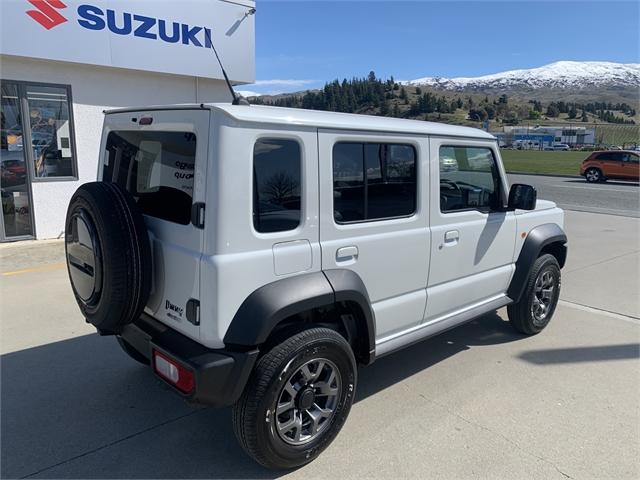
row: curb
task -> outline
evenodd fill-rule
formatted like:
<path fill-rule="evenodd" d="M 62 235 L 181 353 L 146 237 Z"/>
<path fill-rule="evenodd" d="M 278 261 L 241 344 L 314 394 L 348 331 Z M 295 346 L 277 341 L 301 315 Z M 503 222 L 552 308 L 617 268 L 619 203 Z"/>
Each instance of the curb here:
<path fill-rule="evenodd" d="M 567 178 L 582 178 L 582 176 L 578 175 L 557 174 L 537 173 L 526 172 L 510 171 L 506 171 L 507 174 L 528 175 L 533 176 L 556 177 Z"/>

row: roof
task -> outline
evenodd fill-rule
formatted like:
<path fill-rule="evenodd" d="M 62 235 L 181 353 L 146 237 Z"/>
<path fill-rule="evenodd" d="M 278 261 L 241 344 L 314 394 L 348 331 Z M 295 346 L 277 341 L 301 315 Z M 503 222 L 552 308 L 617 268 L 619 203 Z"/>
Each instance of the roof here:
<path fill-rule="evenodd" d="M 223 103 L 212 103 L 210 104 L 189 104 L 120 109 L 109 110 L 104 113 L 118 113 L 130 111 L 141 111 L 206 108 L 221 111 L 240 122 L 306 126 L 319 128 L 349 130 L 426 135 L 435 135 L 496 140 L 494 136 L 480 129 L 425 121 L 401 119 L 368 115 L 354 114 L 257 105 L 246 106 Z"/>

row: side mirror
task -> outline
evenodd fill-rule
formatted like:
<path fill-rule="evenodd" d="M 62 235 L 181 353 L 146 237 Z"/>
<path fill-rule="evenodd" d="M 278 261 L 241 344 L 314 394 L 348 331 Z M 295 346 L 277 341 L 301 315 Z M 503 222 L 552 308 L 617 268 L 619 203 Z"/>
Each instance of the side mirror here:
<path fill-rule="evenodd" d="M 536 206 L 537 192 L 533 186 L 525 184 L 513 184 L 510 189 L 508 200 L 508 209 L 513 210 L 517 209 L 528 210 L 534 210 Z"/>

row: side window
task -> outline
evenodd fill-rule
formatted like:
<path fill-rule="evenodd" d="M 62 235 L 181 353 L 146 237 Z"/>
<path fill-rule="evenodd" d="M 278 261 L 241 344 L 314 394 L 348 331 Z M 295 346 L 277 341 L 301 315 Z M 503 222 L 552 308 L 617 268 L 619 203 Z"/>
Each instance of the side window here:
<path fill-rule="evenodd" d="M 629 153 L 629 161 L 632 163 L 636 163 L 636 164 L 640 163 L 640 156 L 639 156 L 636 154 L 631 153 L 630 155 Z"/>
<path fill-rule="evenodd" d="M 597 158 L 597 160 L 608 161 L 620 161 L 622 160 L 618 154 L 614 152 L 604 152 L 606 153 L 599 154 Z"/>
<path fill-rule="evenodd" d="M 194 170 L 196 155 L 196 135 L 190 132 L 134 131 L 111 131 L 107 138 L 103 179 L 117 183 L 129 191 L 134 197 L 143 214 L 185 225 L 191 222 L 191 211 L 194 182 Z"/>
<path fill-rule="evenodd" d="M 298 141 L 285 139 L 259 139 L 254 146 L 253 181 L 253 222 L 255 230 L 261 233 L 268 233 L 293 230 L 299 226 L 301 219 L 301 149 Z"/>
<path fill-rule="evenodd" d="M 490 148 L 442 146 L 439 151 L 440 179 L 440 207 L 442 213 L 464 210 L 474 209 L 482 211 L 497 210 L 502 207 L 502 201 L 500 189 L 501 181 L 498 168 L 493 154 Z"/>
<path fill-rule="evenodd" d="M 341 142 L 335 144 L 333 149 L 334 219 L 337 223 L 347 223 L 379 220 L 409 216 L 415 213 L 417 192 L 416 173 L 416 153 L 413 146 L 400 144 Z"/>

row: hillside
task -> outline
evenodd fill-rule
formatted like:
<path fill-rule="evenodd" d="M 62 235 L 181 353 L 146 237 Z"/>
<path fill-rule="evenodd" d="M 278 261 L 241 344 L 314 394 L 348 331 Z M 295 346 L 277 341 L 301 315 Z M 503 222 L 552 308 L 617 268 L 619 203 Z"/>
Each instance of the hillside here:
<path fill-rule="evenodd" d="M 640 108 L 638 94 L 640 82 L 640 69 L 638 65 L 607 64 L 600 62 L 577 66 L 575 62 L 560 62 L 536 69 L 514 71 L 482 77 L 449 79 L 439 77 L 427 77 L 411 81 L 397 82 L 392 78 L 379 80 L 373 71 L 365 78 L 329 82 L 321 89 L 270 96 L 250 97 L 253 103 L 300 108 L 377 115 L 467 125 L 501 131 L 505 126 L 520 125 L 544 125 L 579 124 L 583 126 L 599 125 L 600 132 L 608 132 L 602 141 L 619 144 L 636 142 L 640 135 Z"/>

